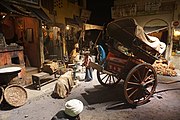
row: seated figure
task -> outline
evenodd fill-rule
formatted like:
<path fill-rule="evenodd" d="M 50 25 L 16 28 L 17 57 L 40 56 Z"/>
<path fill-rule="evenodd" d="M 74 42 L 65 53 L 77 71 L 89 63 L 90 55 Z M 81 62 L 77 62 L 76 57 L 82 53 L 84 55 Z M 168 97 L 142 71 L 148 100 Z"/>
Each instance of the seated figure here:
<path fill-rule="evenodd" d="M 137 25 L 136 29 L 135 34 L 137 37 L 148 45 L 155 49 L 156 50 L 161 54 L 165 51 L 166 47 L 166 44 L 162 42 L 156 37 L 148 35 L 145 34 L 143 28 L 141 26 Z"/>
<path fill-rule="evenodd" d="M 74 49 L 71 51 L 70 56 L 71 59 L 70 60 L 71 63 L 74 63 L 79 61 L 79 44 L 77 42 L 74 46 Z"/>

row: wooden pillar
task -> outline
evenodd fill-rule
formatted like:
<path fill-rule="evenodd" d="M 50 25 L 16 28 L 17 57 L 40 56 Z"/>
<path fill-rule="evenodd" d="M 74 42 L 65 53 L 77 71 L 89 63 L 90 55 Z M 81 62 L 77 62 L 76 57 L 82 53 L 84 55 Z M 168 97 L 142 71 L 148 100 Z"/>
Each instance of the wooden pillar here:
<path fill-rule="evenodd" d="M 40 53 L 40 66 L 41 68 L 44 62 L 44 46 L 43 42 L 44 44 L 43 39 L 42 25 L 42 20 L 39 20 L 39 31 L 38 29 L 39 35 L 39 47 L 40 51 L 39 49 Z"/>

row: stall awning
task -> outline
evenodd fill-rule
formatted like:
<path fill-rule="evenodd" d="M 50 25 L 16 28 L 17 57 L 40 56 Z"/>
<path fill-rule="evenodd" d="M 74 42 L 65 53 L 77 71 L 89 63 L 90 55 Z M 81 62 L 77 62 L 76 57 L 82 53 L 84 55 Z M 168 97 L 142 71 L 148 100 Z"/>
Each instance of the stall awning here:
<path fill-rule="evenodd" d="M 49 25 L 53 26 L 58 27 L 62 29 L 65 29 L 65 25 L 62 23 L 54 23 Z"/>
<path fill-rule="evenodd" d="M 39 8 L 30 7 L 18 5 L 7 3 L 9 2 L 0 1 L 0 11 L 3 12 L 11 13 L 24 16 L 36 17 L 36 18 L 41 20 L 47 23 L 52 23 L 52 21 L 47 15 L 42 8 L 38 7 Z"/>
<path fill-rule="evenodd" d="M 52 21 L 47 15 L 42 8 L 28 8 L 33 12 L 31 13 L 35 13 L 34 14 L 37 18 L 42 20 L 43 21 L 47 23 L 52 23 Z"/>
<path fill-rule="evenodd" d="M 17 5 L 10 4 L 6 2 L 2 1 L 0 1 L 0 11 L 3 12 L 11 13 L 19 15 L 28 16 L 30 13 L 31 15 L 31 12 L 25 8 Z"/>
<path fill-rule="evenodd" d="M 70 26 L 80 27 L 80 25 L 75 19 L 69 18 L 65 18 L 66 25 L 72 25 Z"/>
<path fill-rule="evenodd" d="M 85 30 L 94 30 L 92 29 L 96 30 L 94 29 L 99 30 L 103 30 L 104 27 L 102 26 L 89 24 L 84 24 Z"/>

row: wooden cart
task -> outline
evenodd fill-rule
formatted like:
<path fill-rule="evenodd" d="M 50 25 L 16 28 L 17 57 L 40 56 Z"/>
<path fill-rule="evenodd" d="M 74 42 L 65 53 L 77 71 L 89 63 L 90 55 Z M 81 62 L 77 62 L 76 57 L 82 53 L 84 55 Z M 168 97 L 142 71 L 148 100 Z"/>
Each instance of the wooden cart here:
<path fill-rule="evenodd" d="M 125 18 L 127 19 L 122 19 L 113 21 L 108 24 L 106 30 L 106 35 L 108 39 L 105 40 L 109 49 L 109 52 L 104 62 L 97 64 L 93 63 L 89 64 L 94 68 L 97 69 L 97 77 L 99 82 L 104 86 L 108 87 L 112 87 L 118 84 L 120 80 L 124 80 L 124 95 L 127 102 L 127 103 L 135 105 L 140 105 L 145 103 L 149 101 L 150 98 L 153 94 L 156 88 L 157 84 L 157 75 L 155 70 L 152 66 L 151 64 L 153 64 L 155 60 L 157 60 L 159 56 L 159 52 L 149 46 L 141 40 L 140 39 L 136 37 L 135 32 L 137 25 L 135 20 L 131 18 Z"/>

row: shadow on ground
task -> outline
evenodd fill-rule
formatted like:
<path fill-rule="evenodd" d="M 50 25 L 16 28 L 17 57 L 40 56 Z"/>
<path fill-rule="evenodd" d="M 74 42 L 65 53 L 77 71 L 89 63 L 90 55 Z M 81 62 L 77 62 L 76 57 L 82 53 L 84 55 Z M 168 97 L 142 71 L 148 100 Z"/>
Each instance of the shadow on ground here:
<path fill-rule="evenodd" d="M 0 105 L 0 110 L 2 111 L 6 111 L 11 110 L 16 108 L 12 106 L 10 106 L 4 99 Z"/>
<path fill-rule="evenodd" d="M 93 86 L 95 87 L 90 89 L 85 89 L 85 92 L 87 93 L 83 93 L 81 94 L 83 98 L 87 101 L 88 105 L 90 105 L 106 103 L 108 104 L 106 108 L 107 110 L 114 109 L 126 109 L 131 108 L 133 109 L 137 107 L 133 105 L 131 105 L 126 103 L 123 91 L 123 87 L 122 84 L 118 84 L 116 87 L 112 88 L 103 87 L 102 85 Z"/>
<path fill-rule="evenodd" d="M 88 105 L 100 104 L 104 103 L 108 104 L 106 108 L 107 110 L 114 109 L 112 110 L 125 109 L 130 109 L 128 108 L 134 109 L 138 106 L 134 105 L 132 105 L 127 103 L 125 99 L 123 85 L 122 83 L 121 83 L 116 86 L 117 87 L 111 88 L 104 87 L 101 85 L 94 86 L 94 88 L 86 89 L 85 90 L 86 93 L 83 93 L 81 94 L 83 98 L 87 101 Z M 158 76 L 158 79 L 159 83 L 164 84 L 170 84 L 179 83 L 178 77 L 174 78 L 165 76 Z M 156 95 L 157 93 L 161 93 L 174 90 L 180 90 L 180 88 L 176 87 L 178 88 L 169 88 L 161 90 L 156 91 L 152 97 L 157 97 L 158 99 L 162 99 L 162 96 Z M 151 99 L 145 103 L 145 104 L 149 103 Z"/>
<path fill-rule="evenodd" d="M 115 101 L 123 100 L 124 96 L 123 98 L 123 90 L 121 85 L 117 85 L 116 87 L 112 88 L 103 87 L 102 85 L 96 85 L 98 86 L 94 86 L 94 88 L 85 88 L 85 92 L 87 93 L 83 93 L 81 94 L 86 101 L 87 101 L 89 105 L 101 103 L 103 103 Z"/>

